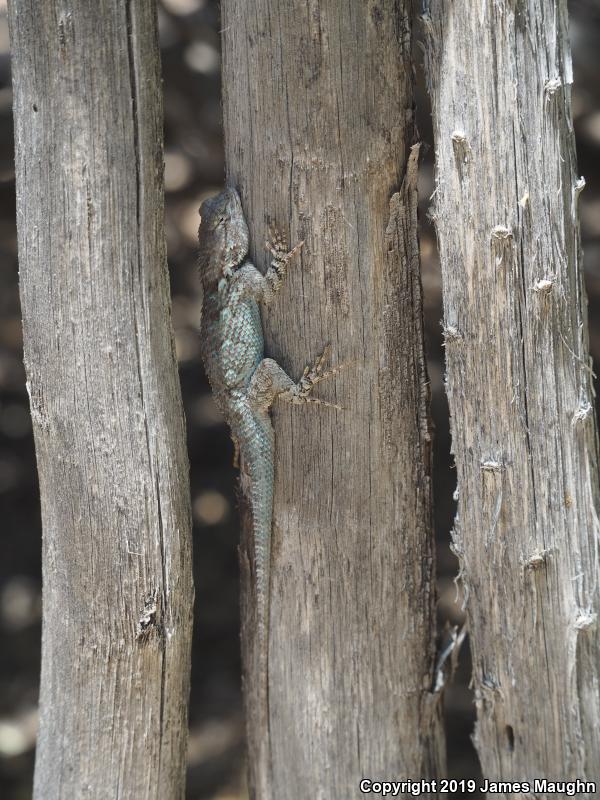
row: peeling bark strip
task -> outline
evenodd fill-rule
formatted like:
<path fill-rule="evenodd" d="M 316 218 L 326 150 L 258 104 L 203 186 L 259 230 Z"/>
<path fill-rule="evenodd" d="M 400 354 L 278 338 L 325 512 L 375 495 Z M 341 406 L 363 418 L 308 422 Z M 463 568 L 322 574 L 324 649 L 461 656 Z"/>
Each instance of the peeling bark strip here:
<path fill-rule="evenodd" d="M 54 0 L 12 0 L 9 6 L 15 103 L 18 229 L 25 354 L 39 471 L 44 536 L 43 553 L 44 595 L 40 726 L 35 777 L 35 797 L 44 800 L 63 798 L 183 798 L 192 605 L 191 551 L 188 473 L 180 392 L 169 320 L 170 306 L 163 225 L 162 174 L 162 100 L 154 4 L 141 0 L 70 4 Z"/>
<path fill-rule="evenodd" d="M 443 774 L 444 750 L 437 694 L 433 694 L 435 628 L 427 386 L 424 365 L 420 283 L 416 228 L 416 150 L 408 154 L 415 135 L 408 3 L 397 0 L 285 2 L 226 0 L 222 1 L 224 114 L 228 179 L 239 188 L 250 227 L 253 261 L 263 269 L 268 261 L 262 246 L 271 220 L 282 228 L 291 245 L 304 239 L 301 262 L 290 269 L 284 289 L 265 317 L 267 351 L 294 377 L 330 341 L 333 363 L 352 363 L 330 385 L 320 384 L 318 395 L 346 407 L 341 413 L 322 408 L 275 408 L 276 470 L 271 589 L 268 732 L 263 732 L 252 688 L 259 684 L 253 659 L 251 547 L 242 541 L 243 643 L 252 792 L 259 800 L 305 800 L 358 797 L 361 777 L 389 775 L 433 777 Z"/>
<path fill-rule="evenodd" d="M 446 336 L 447 380 L 459 493 L 454 542 L 467 590 L 477 711 L 476 742 L 485 775 L 492 779 L 600 779 L 600 658 L 596 618 L 599 602 L 599 552 L 597 439 L 588 351 L 586 308 L 582 278 L 577 201 L 582 182 L 577 173 L 571 117 L 571 70 L 565 2 L 486 0 L 432 0 L 424 23 L 428 34 L 427 67 L 433 106 L 438 182 L 435 198 L 435 213 L 442 264 L 446 331 L 460 331 L 460 338 Z"/>

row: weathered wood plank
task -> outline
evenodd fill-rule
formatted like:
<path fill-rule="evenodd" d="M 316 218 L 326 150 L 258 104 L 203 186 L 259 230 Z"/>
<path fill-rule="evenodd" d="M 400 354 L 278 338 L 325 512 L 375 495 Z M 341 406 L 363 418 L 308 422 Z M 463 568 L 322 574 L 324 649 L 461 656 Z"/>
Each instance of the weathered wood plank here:
<path fill-rule="evenodd" d="M 43 549 L 44 604 L 40 723 L 35 779 L 35 798 L 183 798 L 184 791 L 192 604 L 191 550 L 188 471 L 181 400 L 169 319 L 170 306 L 163 223 L 161 84 L 154 4 L 141 0 L 70 3 L 59 0 L 13 0 L 9 3 L 15 104 L 19 251 L 25 354 L 39 472 L 44 536 Z"/>
<path fill-rule="evenodd" d="M 493 779 L 560 778 L 600 779 L 600 666 L 596 617 L 599 601 L 597 440 L 580 248 L 577 200 L 582 184 L 577 172 L 570 103 L 572 82 L 565 1 L 487 0 L 474 4 L 465 0 L 432 0 L 425 22 L 428 34 L 427 63 L 433 107 L 437 168 L 435 215 L 442 262 L 448 391 L 459 494 L 454 540 L 466 593 L 473 654 L 473 676 L 478 714 L 476 742 L 485 775 Z"/>
<path fill-rule="evenodd" d="M 300 260 L 292 267 L 280 297 L 264 315 L 268 352 L 294 377 L 330 341 L 333 361 L 352 365 L 316 393 L 347 408 L 343 413 L 320 407 L 294 408 L 276 404 L 274 419 L 277 439 L 269 665 L 269 732 L 263 733 L 251 697 L 256 684 L 248 626 L 244 638 L 251 779 L 255 797 L 299 800 L 359 796 L 359 779 L 370 776 L 435 776 L 443 769 L 444 751 L 436 699 L 432 694 L 435 628 L 429 431 L 421 314 L 421 293 L 416 235 L 416 150 L 409 156 L 415 135 L 408 4 L 394 0 L 379 2 L 285 2 L 226 0 L 222 3 L 224 114 L 228 179 L 239 188 L 250 226 L 253 260 L 263 269 L 267 261 L 263 246 L 270 221 L 280 225 L 292 244 L 305 240 Z M 252 603 L 251 567 L 244 555 L 242 562 L 247 603 Z"/>

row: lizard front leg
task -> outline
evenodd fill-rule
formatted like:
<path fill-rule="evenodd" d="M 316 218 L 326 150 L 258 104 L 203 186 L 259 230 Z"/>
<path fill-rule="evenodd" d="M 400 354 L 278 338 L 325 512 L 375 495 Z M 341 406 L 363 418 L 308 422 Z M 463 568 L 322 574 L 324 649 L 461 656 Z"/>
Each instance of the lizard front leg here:
<path fill-rule="evenodd" d="M 269 232 L 269 239 L 265 244 L 266 249 L 270 252 L 273 258 L 265 276 L 271 287 L 273 294 L 276 294 L 280 289 L 286 274 L 288 265 L 292 258 L 300 251 L 304 244 L 304 241 L 300 241 L 292 250 L 287 251 L 287 241 L 279 231 L 275 228 L 271 228 Z"/>
<path fill-rule="evenodd" d="M 243 265 L 234 272 L 230 280 L 221 280 L 219 288 L 222 306 L 233 308 L 245 297 L 249 296 L 266 305 L 272 303 L 284 280 L 290 260 L 300 251 L 304 242 L 297 244 L 291 251 L 287 251 L 285 241 L 280 234 L 273 232 L 270 240 L 266 245 L 273 256 L 271 263 L 264 275 L 249 261 L 245 261 Z"/>

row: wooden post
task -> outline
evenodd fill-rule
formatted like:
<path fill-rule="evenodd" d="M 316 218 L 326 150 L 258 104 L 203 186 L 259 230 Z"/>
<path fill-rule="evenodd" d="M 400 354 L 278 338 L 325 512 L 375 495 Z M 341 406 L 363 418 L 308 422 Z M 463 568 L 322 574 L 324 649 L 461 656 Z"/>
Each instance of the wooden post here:
<path fill-rule="evenodd" d="M 434 683 L 434 548 L 431 513 L 430 443 L 427 382 L 424 363 L 416 209 L 417 149 L 414 123 L 409 4 L 398 0 L 326 2 L 222 0 L 224 116 L 228 180 L 239 188 L 251 230 L 252 258 L 261 269 L 268 263 L 263 246 L 270 222 L 280 227 L 291 243 L 306 242 L 276 303 L 263 315 L 268 352 L 294 377 L 330 342 L 333 363 L 347 362 L 349 367 L 315 393 L 346 408 L 341 412 L 321 407 L 275 407 L 276 457 L 269 665 L 269 728 L 265 737 L 252 694 L 261 679 L 253 673 L 251 632 L 246 624 L 243 638 L 252 797 L 296 800 L 358 796 L 360 779 L 380 776 L 435 777 L 444 771 L 444 747 Z M 251 562 L 242 546 L 243 594 L 251 604 Z"/>
<path fill-rule="evenodd" d="M 600 657 L 596 622 L 599 602 L 598 454 L 576 202 L 584 183 L 577 173 L 571 111 L 571 69 L 566 2 L 483 0 L 432 0 L 424 21 L 428 35 L 427 66 L 433 108 L 437 169 L 435 212 L 442 265 L 448 390 L 459 496 L 453 543 L 460 560 L 471 634 L 474 685 L 478 716 L 475 740 L 485 775 L 492 779 L 600 779 Z"/>
<path fill-rule="evenodd" d="M 192 602 L 190 511 L 183 417 L 170 320 L 170 306 L 163 223 L 161 80 L 154 4 L 143 0 L 70 3 L 59 0 L 13 0 L 9 3 L 15 104 L 18 230 L 25 355 L 40 481 L 43 527 L 43 642 L 39 732 L 34 798 L 184 798 Z"/>

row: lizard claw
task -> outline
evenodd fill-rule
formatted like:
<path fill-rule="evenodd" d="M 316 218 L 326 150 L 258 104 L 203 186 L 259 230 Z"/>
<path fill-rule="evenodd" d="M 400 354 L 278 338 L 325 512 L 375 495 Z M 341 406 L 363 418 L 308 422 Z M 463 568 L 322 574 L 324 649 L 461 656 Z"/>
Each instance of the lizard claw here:
<path fill-rule="evenodd" d="M 271 227 L 269 230 L 269 240 L 265 242 L 265 247 L 273 256 L 276 262 L 280 265 L 286 265 L 292 257 L 298 253 L 304 244 L 303 240 L 298 243 L 292 250 L 288 251 L 285 237 L 275 228 Z"/>
<path fill-rule="evenodd" d="M 313 365 L 307 365 L 304 370 L 303 374 L 298 384 L 299 388 L 299 395 L 303 400 L 307 398 L 315 385 L 322 379 L 323 369 L 323 365 L 329 354 L 331 348 L 328 344 L 324 349 L 322 353 L 318 356 Z"/>
<path fill-rule="evenodd" d="M 327 345 L 315 361 L 313 365 L 309 365 L 305 367 L 303 374 L 297 385 L 297 392 L 293 401 L 296 403 L 303 403 L 310 402 L 334 408 L 339 410 L 343 410 L 342 406 L 315 398 L 310 396 L 313 389 L 316 385 L 327 378 L 336 374 L 346 365 L 341 365 L 324 372 L 324 365 L 331 351 L 331 346 Z"/>

